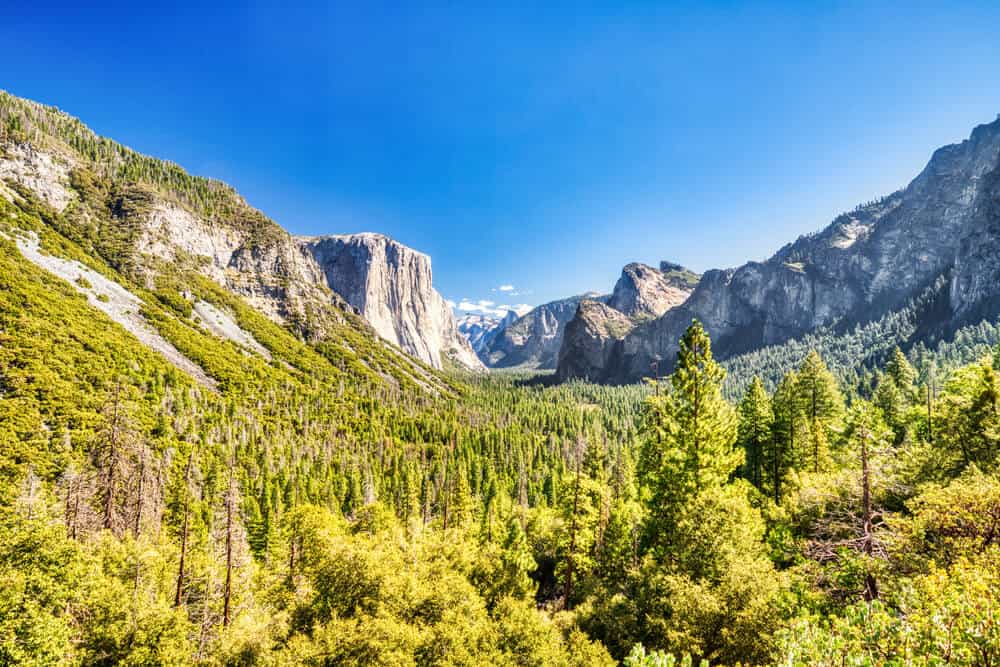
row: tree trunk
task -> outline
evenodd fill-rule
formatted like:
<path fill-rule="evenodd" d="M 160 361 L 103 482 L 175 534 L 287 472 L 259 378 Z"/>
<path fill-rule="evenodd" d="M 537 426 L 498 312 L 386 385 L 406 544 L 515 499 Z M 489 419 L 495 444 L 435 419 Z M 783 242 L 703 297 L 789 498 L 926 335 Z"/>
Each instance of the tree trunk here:
<path fill-rule="evenodd" d="M 144 500 L 143 495 L 145 491 L 146 459 L 146 449 L 143 445 L 140 450 L 140 462 L 138 478 L 138 483 L 136 505 L 136 512 L 133 530 L 135 538 L 139 536 L 141 528 L 142 513 Z"/>
<path fill-rule="evenodd" d="M 190 495 L 190 478 L 193 464 L 194 450 L 194 446 L 192 445 L 185 472 L 184 489 L 184 512 L 182 530 L 181 546 L 174 604 L 175 608 L 181 605 L 184 588 L 186 557 L 189 535 Z"/>
<path fill-rule="evenodd" d="M 780 449 L 776 440 L 778 439 L 773 439 L 773 470 L 774 498 L 775 504 L 780 504 Z"/>
<path fill-rule="evenodd" d="M 581 447 L 583 445 L 582 441 L 578 441 L 577 445 L 575 475 L 575 482 L 573 506 L 570 531 L 571 535 L 570 546 L 567 558 L 567 575 L 564 587 L 564 609 L 569 610 L 571 606 L 570 599 L 572 592 L 572 582 L 575 565 L 575 551 L 577 532 L 577 521 L 578 505 L 580 485 L 580 465 L 582 456 Z"/>
<path fill-rule="evenodd" d="M 874 547 L 870 482 L 870 471 L 868 455 L 868 433 L 865 429 L 861 434 L 862 480 L 862 505 L 864 526 L 863 543 L 863 552 L 869 561 L 873 555 Z M 866 567 L 864 599 L 869 602 L 879 598 L 878 589 L 876 580 L 869 570 L 870 562 L 867 562 Z"/>
<path fill-rule="evenodd" d="M 113 526 L 114 494 L 114 487 L 117 482 L 115 472 L 118 456 L 118 441 L 120 398 L 120 380 L 116 384 L 113 404 L 108 446 L 107 468 L 105 476 L 105 487 L 103 491 L 103 516 L 102 527 L 110 531 Z"/>
<path fill-rule="evenodd" d="M 933 445 L 934 439 L 932 405 L 933 395 L 933 389 L 931 381 L 928 379 L 927 386 L 926 406 L 927 410 L 928 440 Z"/>
<path fill-rule="evenodd" d="M 231 460 L 229 475 L 229 486 L 227 491 L 226 508 L 226 574 L 224 588 L 224 603 L 223 624 L 227 628 L 230 624 L 231 598 L 231 587 L 233 560 L 233 512 L 234 514 L 233 464 Z"/>

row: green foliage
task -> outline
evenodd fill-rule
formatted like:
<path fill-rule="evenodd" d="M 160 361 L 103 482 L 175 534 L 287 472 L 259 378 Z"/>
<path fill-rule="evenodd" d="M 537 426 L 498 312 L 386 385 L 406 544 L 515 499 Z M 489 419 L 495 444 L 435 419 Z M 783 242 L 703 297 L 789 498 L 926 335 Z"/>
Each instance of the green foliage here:
<path fill-rule="evenodd" d="M 938 283 L 902 312 L 844 333 L 822 333 L 719 364 L 704 329 L 695 322 L 683 336 L 675 372 L 664 386 L 602 387 L 577 382 L 555 387 L 513 374 L 477 378 L 435 371 L 382 343 L 351 314 L 308 313 L 280 327 L 182 260 L 143 276 L 133 254 L 139 219 L 164 200 L 198 213 L 213 223 L 250 232 L 256 243 L 274 242 L 277 228 L 227 188 L 98 137 L 62 112 L 0 94 L 0 142 L 25 141 L 76 158 L 69 182 L 78 199 L 58 213 L 24 190 L 13 204 L 0 197 L 0 576 L 0 664 L 358 664 L 478 665 L 733 664 L 996 664 L 1000 433 L 995 324 L 967 326 L 951 340 L 919 342 L 914 322 L 945 293 Z M 136 294 L 144 321 L 212 379 L 202 386 L 87 303 L 85 280 L 60 281 L 24 259 L 11 239 L 35 233 L 44 252 L 81 263 Z M 214 336 L 191 317 L 200 300 L 228 314 L 269 352 L 265 356 Z"/>
<path fill-rule="evenodd" d="M 994 549 L 974 561 L 962 560 L 950 569 L 932 571 L 911 581 L 900 595 L 897 609 L 878 602 L 851 606 L 828 623 L 816 618 L 806 618 L 795 623 L 784 635 L 780 655 L 781 664 L 797 665 L 866 665 L 957 664 L 986 667 L 1000 659 L 1000 628 L 995 621 L 1000 601 L 1000 561 Z"/>
<path fill-rule="evenodd" d="M 765 390 L 762 382 L 759 378 L 755 378 L 741 401 L 738 409 L 739 413 L 738 444 L 744 449 L 745 461 L 742 472 L 743 476 L 759 489 L 763 489 L 768 461 L 766 457 L 773 439 L 773 428 L 774 416 L 770 399 Z M 772 477 L 774 466 L 772 461 Z"/>
<path fill-rule="evenodd" d="M 701 489 L 718 485 L 729 477 L 742 462 L 742 452 L 734 448 L 737 436 L 737 421 L 734 409 L 722 398 L 721 387 L 725 372 L 713 359 L 709 339 L 701 325 L 694 321 L 681 340 L 677 363 L 670 379 L 670 391 L 647 399 L 645 407 L 645 423 L 641 462 L 642 477 L 648 489 L 647 508 L 653 519 L 648 539 L 670 533 L 674 513 L 687 498 Z"/>

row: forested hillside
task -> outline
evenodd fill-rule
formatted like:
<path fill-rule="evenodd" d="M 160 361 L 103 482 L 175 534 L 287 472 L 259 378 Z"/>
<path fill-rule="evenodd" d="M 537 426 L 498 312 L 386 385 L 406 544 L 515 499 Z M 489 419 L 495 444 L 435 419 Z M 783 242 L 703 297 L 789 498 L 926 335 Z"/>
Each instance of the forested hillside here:
<path fill-rule="evenodd" d="M 608 388 L 575 381 L 551 388 L 531 377 L 438 372 L 384 343 L 356 316 L 338 307 L 281 325 L 184 262 L 140 271 L 123 239 L 146 190 L 210 212 L 225 226 L 246 212 L 228 189 L 117 153 L 74 184 L 61 211 L 13 178 L 4 179 L 0 207 L 0 652 L 0 664 L 64 665 L 579 665 L 695 663 L 809 665 L 997 664 L 1000 659 L 1000 477 L 1000 357 L 993 323 L 967 327 L 952 340 L 902 351 L 880 345 L 885 327 L 901 332 L 911 325 L 904 314 L 846 333 L 814 336 L 718 364 L 702 325 L 692 322 L 680 340 L 672 375 L 641 385 Z M 6 145 L 28 146 L 64 130 L 35 135 L 9 118 L 3 130 Z M 266 237 L 270 222 L 247 213 L 245 223 Z M 101 141 L 77 149 L 105 157 Z"/>

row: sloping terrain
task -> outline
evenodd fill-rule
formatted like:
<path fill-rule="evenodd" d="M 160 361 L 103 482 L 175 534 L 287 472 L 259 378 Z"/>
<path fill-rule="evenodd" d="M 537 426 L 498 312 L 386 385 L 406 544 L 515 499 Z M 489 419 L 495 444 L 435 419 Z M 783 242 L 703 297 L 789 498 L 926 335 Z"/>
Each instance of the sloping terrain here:
<path fill-rule="evenodd" d="M 561 352 L 560 378 L 587 377 L 600 382 L 630 382 L 650 373 L 653 362 L 673 363 L 679 337 L 694 318 L 702 322 L 711 335 L 720 359 L 793 340 L 823 329 L 839 334 L 904 308 L 937 281 L 945 281 L 936 308 L 927 312 L 918 324 L 919 336 L 899 343 L 913 343 L 927 336 L 946 336 L 963 326 L 1000 314 L 1000 120 L 976 128 L 967 141 L 936 150 L 925 169 L 905 189 L 840 216 L 821 232 L 797 239 L 765 262 L 752 262 L 735 269 L 708 271 L 685 303 L 640 326 L 622 338 L 603 341 L 609 349 L 597 356 L 589 349 L 587 358 L 607 360 L 600 365 L 589 365 L 572 345 Z"/>
<path fill-rule="evenodd" d="M 367 249 L 364 261 L 341 265 L 351 271 L 329 271 L 331 243 L 293 237 L 223 183 L 190 175 L 172 163 L 145 156 L 95 134 L 76 119 L 60 111 L 0 92 L 0 180 L 10 200 L 12 191 L 37 200 L 60 216 L 61 232 L 135 281 L 151 284 L 164 275 L 190 269 L 208 277 L 278 323 L 286 324 L 307 340 L 322 340 L 336 325 L 348 322 L 347 312 L 361 312 L 381 337 L 438 370 L 448 361 L 474 370 L 481 367 L 470 347 L 458 333 L 453 316 L 431 284 L 430 259 L 382 236 L 358 234 L 340 246 Z M 357 285 L 367 285 L 363 298 L 352 301 L 340 295 L 360 295 Z M 371 247 L 367 239 L 383 239 Z"/>

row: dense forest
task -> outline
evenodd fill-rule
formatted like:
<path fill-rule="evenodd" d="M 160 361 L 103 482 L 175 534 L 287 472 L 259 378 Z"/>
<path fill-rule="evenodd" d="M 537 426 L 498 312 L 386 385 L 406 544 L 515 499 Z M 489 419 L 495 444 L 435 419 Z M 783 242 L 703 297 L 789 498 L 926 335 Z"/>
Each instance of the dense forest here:
<path fill-rule="evenodd" d="M 266 236 L 273 225 L 225 188 L 92 137 L 59 116 L 32 124 L 0 97 L 0 137 L 39 142 L 57 136 L 93 162 L 71 176 L 81 203 L 58 213 L 15 184 L 16 197 L 0 199 L 0 610 L 0 665 L 609 665 L 815 665 L 1000 664 L 1000 350 L 995 322 L 962 329 L 953 339 L 899 348 L 884 341 L 915 339 L 909 314 L 931 306 L 940 285 L 895 317 L 846 332 L 828 332 L 719 363 L 697 321 L 685 333 L 672 375 L 638 386 L 608 387 L 576 382 L 555 387 L 520 374 L 478 375 L 435 371 L 383 344 L 350 312 L 324 324 L 324 335 L 304 343 L 301 323 L 276 324 L 215 283 L 184 266 L 163 267 L 153 276 L 136 271 L 128 234 L 147 197 L 165 196 L 220 220 L 237 218 Z M 201 380 L 181 371 L 93 306 L 83 274 L 72 284 L 37 267 L 20 250 L 35 241 L 44 255 L 71 260 L 135 293 L 141 319 L 205 373 Z M 212 334 L 192 316 L 192 304 L 205 302 L 228 313 L 267 350 L 265 356 Z"/>

